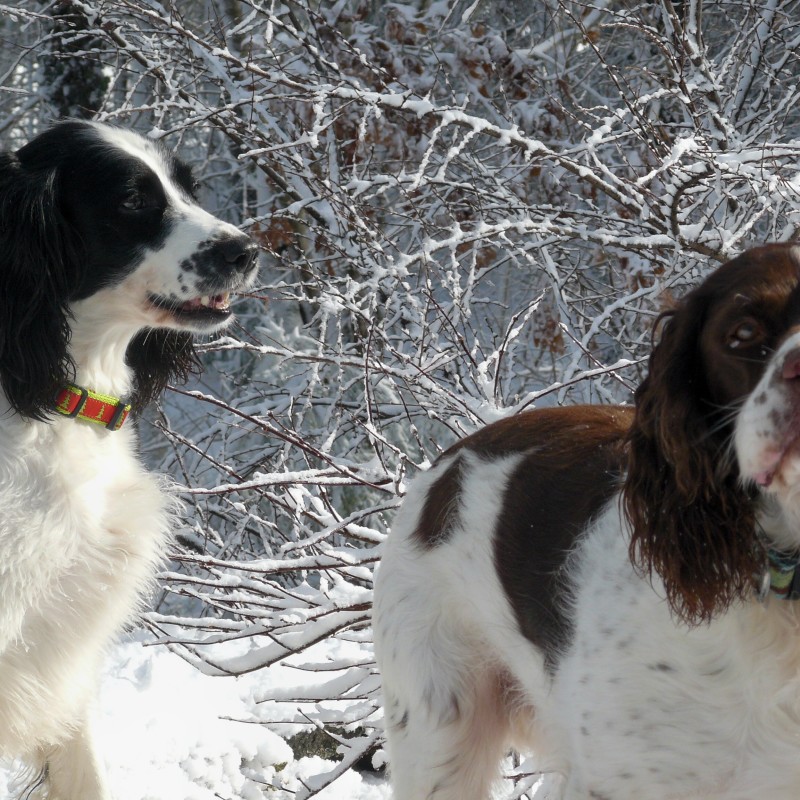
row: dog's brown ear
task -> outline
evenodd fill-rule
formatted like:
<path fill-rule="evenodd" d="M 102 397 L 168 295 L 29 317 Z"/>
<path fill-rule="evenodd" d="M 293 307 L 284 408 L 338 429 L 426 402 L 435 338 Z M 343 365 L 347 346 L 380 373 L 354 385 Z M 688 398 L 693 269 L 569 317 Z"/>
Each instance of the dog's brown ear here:
<path fill-rule="evenodd" d="M 700 332 L 706 313 L 707 301 L 697 290 L 659 318 L 661 337 L 650 358 L 648 375 L 635 394 L 635 419 L 629 434 L 629 465 L 623 493 L 625 511 L 631 527 L 630 553 L 632 562 L 645 573 L 659 575 L 674 614 L 690 624 L 706 621 L 749 592 L 759 566 L 755 538 L 755 518 L 752 500 L 740 484 L 736 467 L 725 459 L 727 432 L 710 418 L 710 407 L 704 403 L 706 370 L 699 350 Z"/>

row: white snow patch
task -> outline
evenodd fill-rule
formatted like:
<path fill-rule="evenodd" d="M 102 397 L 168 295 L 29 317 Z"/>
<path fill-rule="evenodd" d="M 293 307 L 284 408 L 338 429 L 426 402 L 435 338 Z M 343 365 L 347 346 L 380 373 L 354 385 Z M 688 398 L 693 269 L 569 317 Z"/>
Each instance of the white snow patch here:
<path fill-rule="evenodd" d="M 253 718 L 245 702 L 250 690 L 237 678 L 214 678 L 203 675 L 184 660 L 162 647 L 147 647 L 135 639 L 120 645 L 112 652 L 96 706 L 98 738 L 109 773 L 110 788 L 116 800 L 159 800 L 163 798 L 183 798 L 187 800 L 214 800 L 219 797 L 236 796 L 246 800 L 259 800 L 264 797 L 260 789 L 245 773 L 266 773 L 273 765 L 293 760 L 291 750 L 281 738 L 262 725 L 247 721 Z"/>
<path fill-rule="evenodd" d="M 162 645 L 147 646 L 147 635 L 137 634 L 117 645 L 110 653 L 97 700 L 95 715 L 96 734 L 101 756 L 107 767 L 110 790 L 115 800 L 217 800 L 230 797 L 239 800 L 291 800 L 304 785 L 309 786 L 337 765 L 319 758 L 303 758 L 296 761 L 286 741 L 262 723 L 255 698 L 278 678 L 270 669 L 239 677 L 208 677 Z M 386 780 L 350 771 L 317 795 L 320 800 L 388 800 L 390 793 Z M 9 783 L 15 767 L 13 763 L 0 770 L 0 798 L 10 797 Z"/>

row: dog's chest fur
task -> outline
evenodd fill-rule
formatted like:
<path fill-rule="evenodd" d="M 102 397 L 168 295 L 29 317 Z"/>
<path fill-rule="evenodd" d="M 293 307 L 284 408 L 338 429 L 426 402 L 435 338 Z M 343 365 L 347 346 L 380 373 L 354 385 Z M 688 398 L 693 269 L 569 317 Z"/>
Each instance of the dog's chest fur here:
<path fill-rule="evenodd" d="M 135 455 L 133 427 L 112 433 L 71 419 L 56 420 L 45 426 L 24 422 L 17 417 L 2 421 L 0 433 L 8 444 L 0 453 L 0 550 L 5 555 L 0 566 L 0 697 L 0 750 L 7 730 L 11 741 L 34 738 L 51 742 L 65 731 L 65 723 L 85 705 L 105 643 L 133 617 L 148 590 L 169 529 L 170 501 L 156 478 L 146 472 Z M 30 736 L 20 735 L 30 724 Z"/>

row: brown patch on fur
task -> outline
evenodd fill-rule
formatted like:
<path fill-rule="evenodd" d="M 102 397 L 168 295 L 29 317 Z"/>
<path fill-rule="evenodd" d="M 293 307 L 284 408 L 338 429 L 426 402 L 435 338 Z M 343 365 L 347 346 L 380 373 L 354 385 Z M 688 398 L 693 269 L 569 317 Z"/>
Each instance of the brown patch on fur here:
<path fill-rule="evenodd" d="M 522 634 L 543 650 L 548 667 L 553 665 L 568 639 L 568 624 L 565 606 L 572 592 L 570 578 L 563 570 L 565 562 L 585 528 L 619 489 L 626 461 L 624 442 L 633 414 L 630 408 L 606 406 L 578 406 L 542 410 L 519 416 L 517 431 L 509 426 L 506 441 L 495 430 L 491 446 L 508 450 L 518 441 L 526 442 L 523 459 L 509 479 L 494 536 L 495 563 L 499 578 L 509 598 Z"/>
<path fill-rule="evenodd" d="M 441 456 L 442 460 L 455 456 L 455 460 L 429 489 L 415 534 L 417 541 L 430 549 L 447 540 L 457 520 L 462 474 L 460 451 L 469 450 L 485 461 L 522 454 L 522 461 L 509 477 L 494 537 L 495 560 L 498 576 L 510 600 L 523 635 L 543 649 L 551 663 L 565 639 L 567 622 L 562 608 L 569 583 L 562 581 L 561 568 L 586 524 L 618 490 L 625 462 L 624 439 L 633 416 L 632 408 L 607 406 L 577 406 L 530 411 L 501 420 L 462 440 Z"/>
<path fill-rule="evenodd" d="M 427 548 L 432 548 L 448 539 L 458 519 L 458 509 L 461 490 L 462 466 L 459 458 L 456 458 L 440 477 L 432 484 L 426 495 L 413 538 L 419 544 Z"/>
<path fill-rule="evenodd" d="M 469 449 L 487 460 L 532 451 L 563 462 L 564 467 L 572 466 L 580 459 L 582 452 L 603 445 L 626 431 L 632 419 L 634 409 L 622 406 L 569 406 L 528 411 L 495 422 L 456 443 L 440 457 L 444 458 L 462 449 Z"/>

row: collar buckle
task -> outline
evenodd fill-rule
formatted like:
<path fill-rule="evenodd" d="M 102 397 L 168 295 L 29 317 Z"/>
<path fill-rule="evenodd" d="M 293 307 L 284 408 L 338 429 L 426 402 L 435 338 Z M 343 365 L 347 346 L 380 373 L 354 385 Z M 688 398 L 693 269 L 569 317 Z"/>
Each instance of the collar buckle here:
<path fill-rule="evenodd" d="M 767 553 L 767 565 L 769 572 L 771 593 L 779 599 L 793 600 L 800 599 L 800 554 L 795 551 L 789 553 L 770 548 Z"/>
<path fill-rule="evenodd" d="M 800 600 L 800 552 L 785 552 L 769 547 L 765 552 L 764 568 L 761 574 L 756 580 L 756 598 L 765 604 L 770 596 L 778 600 Z"/>
<path fill-rule="evenodd" d="M 105 425 L 106 429 L 113 431 L 118 430 L 123 424 L 129 413 L 131 406 L 122 399 L 120 399 L 108 422 Z"/>

